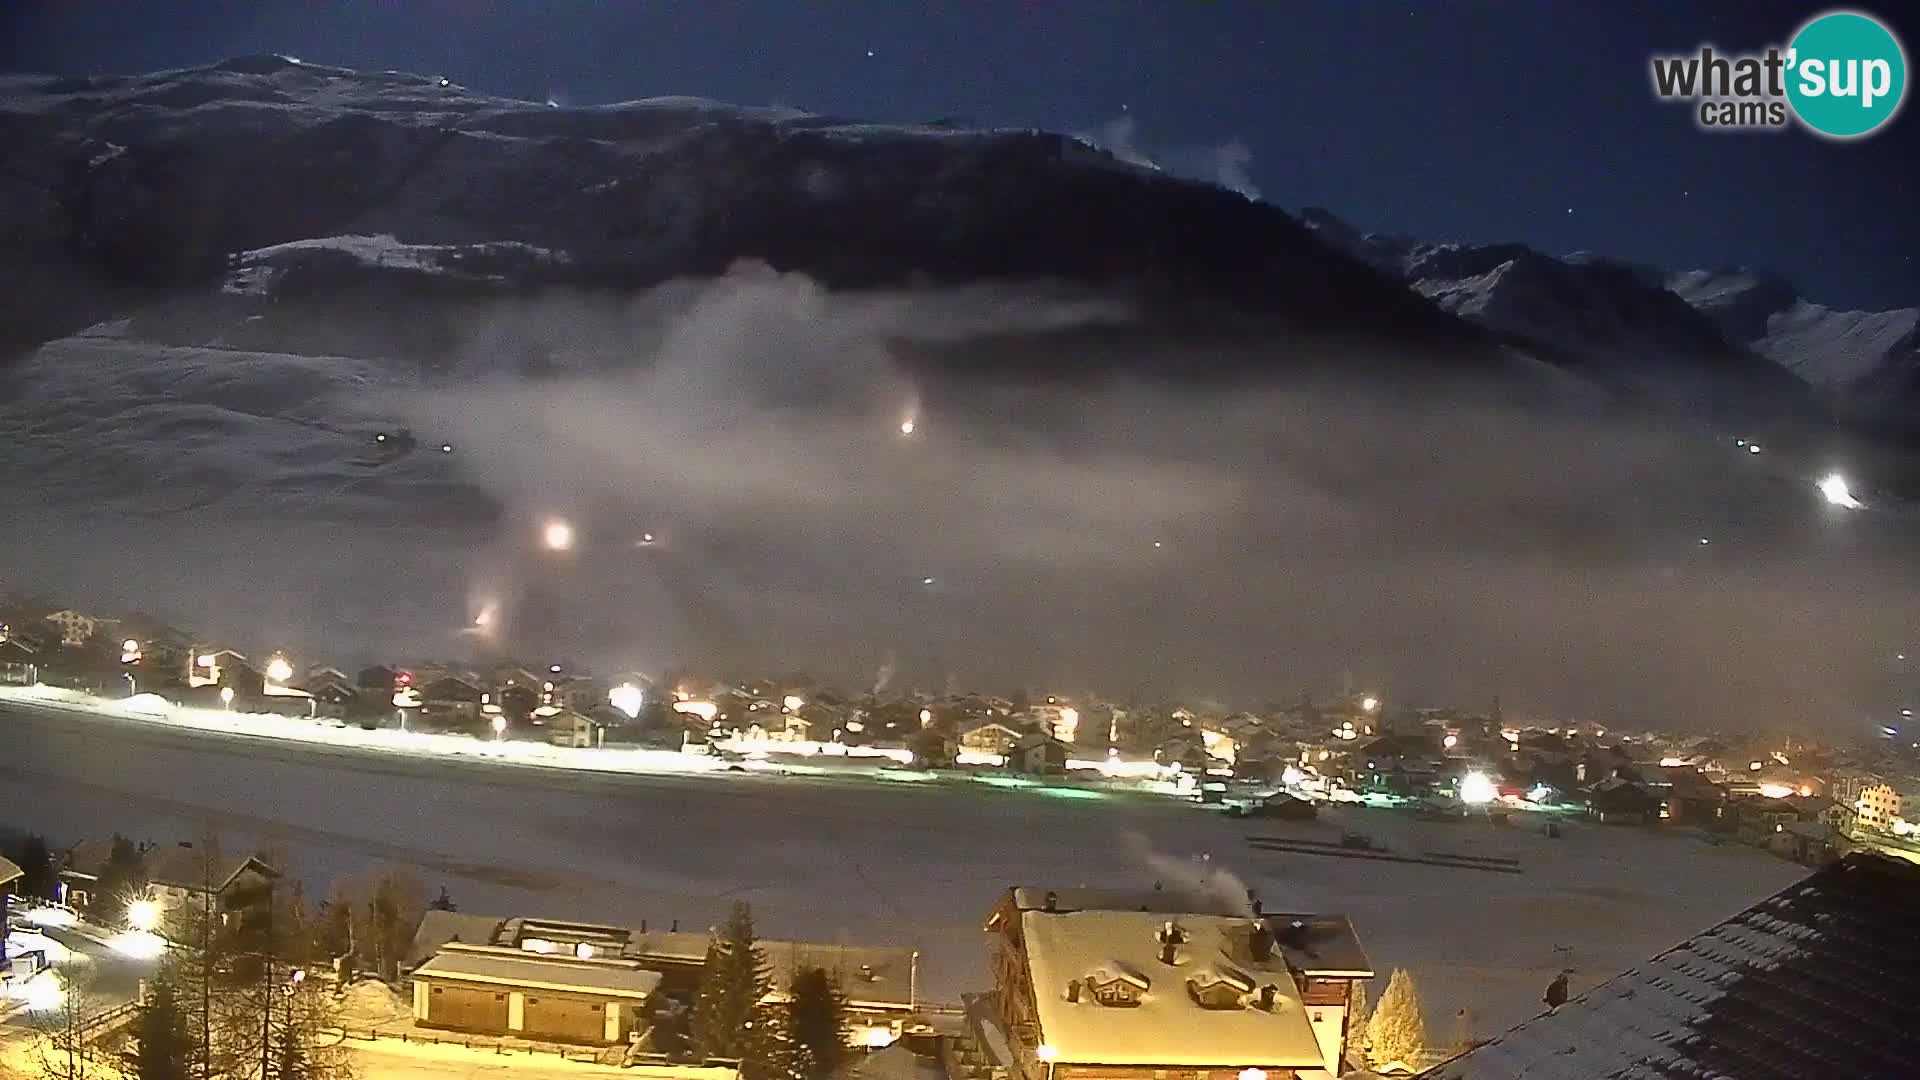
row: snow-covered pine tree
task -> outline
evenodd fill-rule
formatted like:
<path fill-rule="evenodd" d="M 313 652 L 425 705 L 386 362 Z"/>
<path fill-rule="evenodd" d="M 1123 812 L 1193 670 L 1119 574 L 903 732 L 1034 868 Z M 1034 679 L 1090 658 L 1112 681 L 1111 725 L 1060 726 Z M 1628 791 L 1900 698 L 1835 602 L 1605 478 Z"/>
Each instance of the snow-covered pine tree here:
<path fill-rule="evenodd" d="M 1368 1024 L 1368 1038 L 1372 1060 L 1377 1066 L 1397 1062 L 1411 1064 L 1427 1043 L 1424 1021 L 1416 988 L 1411 974 L 1404 969 L 1397 968 L 1392 971 L 1386 991 L 1381 997 Z"/>
<path fill-rule="evenodd" d="M 1357 1066 L 1365 1063 L 1370 1015 L 1369 1009 L 1368 980 L 1356 980 L 1350 984 L 1348 1005 L 1347 1040 L 1348 1059 Z"/>

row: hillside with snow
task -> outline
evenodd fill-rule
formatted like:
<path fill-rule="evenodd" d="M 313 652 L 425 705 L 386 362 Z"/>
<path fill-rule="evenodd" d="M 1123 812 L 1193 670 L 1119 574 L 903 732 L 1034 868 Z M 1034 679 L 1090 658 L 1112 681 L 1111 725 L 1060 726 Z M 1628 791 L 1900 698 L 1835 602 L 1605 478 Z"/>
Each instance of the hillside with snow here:
<path fill-rule="evenodd" d="M 1302 221 L 1328 244 L 1394 276 L 1443 309 L 1490 330 L 1538 343 L 1585 361 L 1596 376 L 1662 383 L 1676 372 L 1705 367 L 1790 393 L 1803 384 L 1824 393 L 1848 412 L 1912 418 L 1920 405 L 1920 308 L 1881 312 L 1839 311 L 1808 301 L 1780 276 L 1747 269 L 1668 271 L 1583 253 L 1555 256 L 1515 243 L 1469 244 L 1432 242 L 1364 231 L 1321 208 L 1303 210 Z"/>
<path fill-rule="evenodd" d="M 515 289 L 562 283 L 631 290 L 685 275 L 716 275 L 743 258 L 806 274 L 832 287 L 1047 277 L 1139 291 L 1157 299 L 1199 299 L 1313 328 L 1464 342 L 1472 335 L 1365 267 L 1329 254 L 1289 215 L 1238 194 L 1131 165 L 1070 136 L 1034 131 L 852 122 L 785 109 L 739 107 L 683 97 L 574 108 L 487 96 L 440 77 L 354 71 L 263 55 L 155 75 L 0 78 L 0 133 L 10 150 L 0 194 L 0 224 L 14 240 L 5 272 L 22 287 L 0 294 L 15 345 L 61 336 L 139 299 L 214 284 L 237 265 L 300 263 L 287 288 L 339 283 L 350 263 L 405 275 L 432 268 Z M 388 237 L 396 250 L 376 257 L 356 238 Z"/>
<path fill-rule="evenodd" d="M 1741 343 L 1814 385 L 1863 407 L 1910 408 L 1920 403 L 1920 306 L 1877 312 L 1836 310 L 1804 299 L 1782 278 L 1756 270 L 1692 270 L 1671 275 L 1667 283 L 1674 292 L 1715 323 L 1730 340 Z"/>

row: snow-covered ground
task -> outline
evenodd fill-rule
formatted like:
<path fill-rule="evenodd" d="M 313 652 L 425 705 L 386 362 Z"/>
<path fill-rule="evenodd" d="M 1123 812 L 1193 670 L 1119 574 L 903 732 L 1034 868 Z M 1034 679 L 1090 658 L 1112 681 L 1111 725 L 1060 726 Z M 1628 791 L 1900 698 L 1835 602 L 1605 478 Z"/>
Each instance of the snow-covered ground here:
<path fill-rule="evenodd" d="M 627 775 L 515 768 L 481 758 L 428 759 L 293 742 L 232 738 L 98 715 L 50 712 L 0 704 L 9 756 L 0 765 L 0 821 L 65 840 L 120 831 L 164 843 L 219 829 L 232 847 L 251 840 L 284 850 L 312 896 L 325 895 L 329 881 L 388 863 L 414 867 L 431 892 L 444 883 L 463 910 L 700 928 L 718 920 L 735 898 L 751 902 L 763 934 L 814 940 L 911 944 L 921 949 L 924 996 L 944 1001 L 989 984 L 980 924 L 1009 883 L 1140 885 L 1211 872 L 1226 888 L 1255 887 L 1268 908 L 1349 913 L 1379 971 L 1410 966 L 1420 979 L 1436 1036 L 1449 1037 L 1463 1008 L 1477 1034 L 1505 1028 L 1533 1014 L 1548 980 L 1570 966 L 1576 990 L 1617 972 L 1796 879 L 1803 871 L 1754 849 L 1709 846 L 1690 834 L 1574 824 L 1557 840 L 1532 827 L 1420 822 L 1393 811 L 1345 808 L 1310 826 L 1238 821 L 1152 797 L 1049 798 L 1043 789 L 835 783 L 759 774 Z M 1244 843 L 1248 832 L 1335 840 L 1344 828 L 1363 828 L 1402 851 L 1473 852 L 1521 859 L 1522 875 L 1262 852 Z"/>

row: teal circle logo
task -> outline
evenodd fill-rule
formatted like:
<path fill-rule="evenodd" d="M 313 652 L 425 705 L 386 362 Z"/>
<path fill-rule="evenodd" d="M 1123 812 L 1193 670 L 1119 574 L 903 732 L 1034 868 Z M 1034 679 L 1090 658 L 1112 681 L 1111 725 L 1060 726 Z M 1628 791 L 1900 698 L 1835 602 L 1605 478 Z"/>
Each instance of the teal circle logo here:
<path fill-rule="evenodd" d="M 1789 44 L 1789 66 L 1786 90 L 1789 102 L 1802 123 L 1815 132 L 1837 140 L 1865 136 L 1889 122 L 1899 110 L 1906 86 L 1906 60 L 1900 42 L 1886 26 L 1870 16 L 1850 11 L 1834 11 L 1816 17 L 1803 26 Z"/>

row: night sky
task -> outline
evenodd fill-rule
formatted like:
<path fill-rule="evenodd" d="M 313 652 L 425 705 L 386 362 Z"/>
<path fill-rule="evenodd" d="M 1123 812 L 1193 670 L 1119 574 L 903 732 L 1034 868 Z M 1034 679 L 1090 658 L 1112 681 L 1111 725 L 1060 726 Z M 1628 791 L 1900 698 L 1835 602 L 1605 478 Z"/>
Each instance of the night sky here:
<path fill-rule="evenodd" d="M 1627 3 L 1569 5 L 1352 3 L 1285 4 L 1258 0 L 977 0 L 936 6 L 885 0 L 701 0 L 578 5 L 539 0 L 436 0 L 412 3 L 102 2 L 14 0 L 0 7 L 0 67 L 65 73 L 149 71 L 249 53 L 284 52 L 315 62 L 445 75 L 477 90 L 582 104 L 681 93 L 875 119 L 936 119 L 1092 133 L 1130 117 L 1135 145 L 1164 161 L 1208 160 L 1216 147 L 1238 142 L 1250 150 L 1249 179 L 1266 200 L 1291 208 L 1321 204 L 1367 228 L 1468 241 L 1519 240 L 1553 252 L 1587 250 L 1674 267 L 1757 265 L 1783 272 L 1814 299 L 1845 308 L 1920 304 L 1920 215 L 1914 212 L 1920 128 L 1910 105 L 1891 127 L 1858 144 L 1829 143 L 1798 131 L 1712 135 L 1695 129 L 1685 106 L 1655 103 L 1645 73 L 1650 52 L 1688 52 L 1705 41 L 1735 52 L 1782 41 L 1820 5 Z M 1912 59 L 1920 24 L 1910 13 L 1895 20 Z"/>

